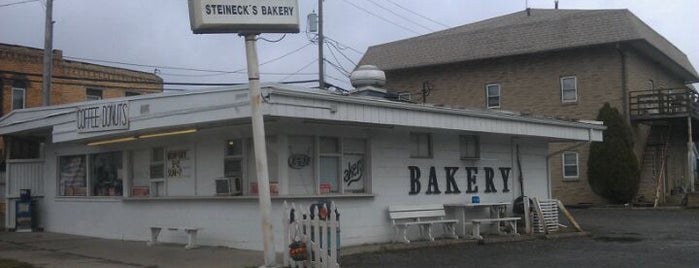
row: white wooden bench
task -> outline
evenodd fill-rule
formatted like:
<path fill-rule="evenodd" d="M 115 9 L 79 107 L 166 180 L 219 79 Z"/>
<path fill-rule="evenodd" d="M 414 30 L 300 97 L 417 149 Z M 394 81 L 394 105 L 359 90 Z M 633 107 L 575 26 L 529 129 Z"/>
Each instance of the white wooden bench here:
<path fill-rule="evenodd" d="M 183 230 L 187 234 L 188 238 L 188 242 L 185 248 L 188 249 L 192 249 L 198 247 L 196 243 L 197 233 L 201 228 L 191 227 L 176 227 L 154 226 L 149 227 L 151 234 L 151 239 L 147 243 L 148 246 L 158 245 L 158 237 L 161 231 L 161 230 L 165 229 L 171 231 L 176 231 Z"/>
<path fill-rule="evenodd" d="M 440 224 L 443 226 L 445 233 L 450 237 L 457 239 L 458 237 L 455 231 L 455 224 L 459 221 L 455 219 L 445 219 L 446 214 L 443 205 L 439 204 L 432 205 L 397 205 L 389 206 L 388 210 L 390 219 L 395 230 L 395 235 L 398 236 L 402 233 L 401 241 L 405 243 L 410 243 L 410 241 L 407 237 L 407 230 L 409 226 L 418 226 L 421 235 L 430 241 L 434 241 L 434 237 L 432 235 L 432 226 L 436 224 Z"/>
<path fill-rule="evenodd" d="M 500 223 L 503 222 L 509 225 L 513 235 L 518 236 L 517 229 L 517 222 L 521 219 L 518 217 L 506 217 L 502 218 L 498 218 L 476 219 L 472 219 L 472 237 L 475 239 L 482 240 L 483 238 L 480 233 L 480 227 L 481 223 L 495 223 L 494 225 L 496 226 L 498 234 L 503 234 L 501 228 Z"/>

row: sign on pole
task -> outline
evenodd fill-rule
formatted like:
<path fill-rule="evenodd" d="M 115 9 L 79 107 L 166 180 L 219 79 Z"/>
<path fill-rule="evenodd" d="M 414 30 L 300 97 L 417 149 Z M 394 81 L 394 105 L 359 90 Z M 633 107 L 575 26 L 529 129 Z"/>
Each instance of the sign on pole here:
<path fill-rule="evenodd" d="M 299 29 L 298 0 L 189 0 L 190 21 L 192 30 L 195 34 L 214 33 L 298 33 Z"/>
<path fill-rule="evenodd" d="M 298 0 L 189 0 L 189 8 L 191 28 L 195 34 L 210 33 L 238 33 L 245 36 L 246 57 L 248 68 L 249 93 L 251 104 L 251 117 L 257 177 L 265 260 L 265 266 L 270 267 L 276 266 L 273 233 L 271 219 L 271 201 L 265 139 L 264 121 L 262 111 L 262 98 L 260 92 L 259 66 L 256 45 L 256 35 L 262 33 L 299 33 Z"/>

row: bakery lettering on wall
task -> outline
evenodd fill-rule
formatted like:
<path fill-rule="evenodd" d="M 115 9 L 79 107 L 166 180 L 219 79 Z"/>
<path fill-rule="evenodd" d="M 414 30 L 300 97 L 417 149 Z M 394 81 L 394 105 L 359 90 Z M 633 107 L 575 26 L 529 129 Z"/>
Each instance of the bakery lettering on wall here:
<path fill-rule="evenodd" d="M 483 193 L 495 193 L 499 192 L 506 193 L 510 191 L 508 187 L 509 178 L 511 173 L 511 167 L 501 167 L 497 168 L 489 167 L 466 167 L 460 172 L 460 167 L 444 167 L 444 179 L 438 179 L 436 168 L 431 166 L 424 179 L 422 170 L 416 166 L 408 166 L 410 178 L 410 188 L 409 195 L 415 195 L 421 193 L 423 187 L 423 183 L 426 183 L 424 193 L 429 195 L 436 194 L 441 194 L 444 188 L 444 194 L 458 194 L 462 192 L 458 185 L 465 185 L 463 193 L 469 194 L 474 193 L 479 193 L 481 189 Z M 500 190 L 495 187 L 496 176 L 503 182 Z M 479 184 L 479 177 L 482 178 Z"/>
<path fill-rule="evenodd" d="M 86 105 L 77 107 L 76 114 L 76 128 L 79 133 L 112 130 L 118 130 L 129 129 L 129 109 L 128 102 L 117 102 L 113 103 L 109 103 Z"/>

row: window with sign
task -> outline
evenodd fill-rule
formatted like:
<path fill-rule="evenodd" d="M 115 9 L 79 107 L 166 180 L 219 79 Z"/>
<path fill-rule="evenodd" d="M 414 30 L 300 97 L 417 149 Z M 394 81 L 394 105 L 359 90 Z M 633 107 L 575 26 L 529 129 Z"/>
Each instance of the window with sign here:
<path fill-rule="evenodd" d="M 364 139 L 354 138 L 343 138 L 342 155 L 342 183 L 344 192 L 349 193 L 367 193 L 368 178 L 366 168 L 366 142 Z"/>
<path fill-rule="evenodd" d="M 294 195 L 299 194 L 322 194 L 365 193 L 369 192 L 369 177 L 367 173 L 367 140 L 362 138 L 353 138 L 305 136 L 292 136 L 288 138 L 289 146 L 289 153 L 287 161 L 288 167 L 287 172 L 289 187 L 288 194 Z"/>
<path fill-rule="evenodd" d="M 87 178 L 86 174 L 87 168 L 86 155 L 72 155 L 70 156 L 63 156 L 59 157 L 59 171 L 58 192 L 59 196 L 87 196 Z"/>
<path fill-rule="evenodd" d="M 67 197 L 72 196 L 123 196 L 123 155 L 121 151 L 82 155 L 76 155 L 60 156 L 58 160 L 58 195 Z"/>

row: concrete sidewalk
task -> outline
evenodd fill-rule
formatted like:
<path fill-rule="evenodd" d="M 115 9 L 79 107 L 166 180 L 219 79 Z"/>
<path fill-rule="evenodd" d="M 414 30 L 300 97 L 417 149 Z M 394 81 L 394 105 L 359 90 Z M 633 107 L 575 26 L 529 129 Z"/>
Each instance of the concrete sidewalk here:
<path fill-rule="evenodd" d="M 263 262 L 263 252 L 259 251 L 240 250 L 220 247 L 204 247 L 188 250 L 181 245 L 169 244 L 162 244 L 152 247 L 147 246 L 146 242 L 103 239 L 72 235 L 44 232 L 25 233 L 7 232 L 0 232 L 0 258 L 7 258 L 27 262 L 39 267 L 96 267 L 100 268 L 111 267 L 117 268 L 126 267 L 259 267 Z M 281 263 L 281 255 L 276 259 Z"/>

